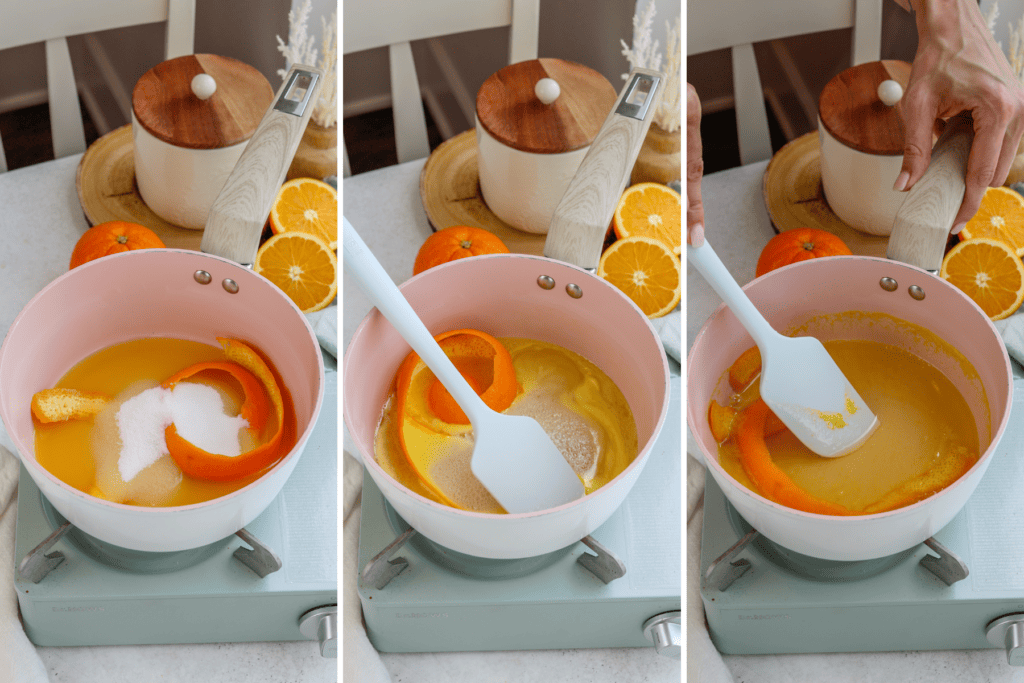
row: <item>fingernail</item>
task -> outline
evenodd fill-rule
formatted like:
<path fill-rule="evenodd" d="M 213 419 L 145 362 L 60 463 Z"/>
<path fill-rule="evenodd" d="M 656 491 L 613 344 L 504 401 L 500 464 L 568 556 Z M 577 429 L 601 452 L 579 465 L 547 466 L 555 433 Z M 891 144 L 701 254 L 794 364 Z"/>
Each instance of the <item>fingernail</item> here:
<path fill-rule="evenodd" d="M 897 178 L 892 190 L 900 192 L 904 191 L 909 180 L 909 172 L 906 171 L 902 171 Z"/>
<path fill-rule="evenodd" d="M 958 224 L 951 230 L 951 235 L 958 235 L 962 230 L 965 226 L 966 222 Z"/>
<path fill-rule="evenodd" d="M 691 228 L 689 237 L 691 245 L 695 247 L 700 247 L 704 242 L 704 229 L 702 225 L 698 224 Z"/>

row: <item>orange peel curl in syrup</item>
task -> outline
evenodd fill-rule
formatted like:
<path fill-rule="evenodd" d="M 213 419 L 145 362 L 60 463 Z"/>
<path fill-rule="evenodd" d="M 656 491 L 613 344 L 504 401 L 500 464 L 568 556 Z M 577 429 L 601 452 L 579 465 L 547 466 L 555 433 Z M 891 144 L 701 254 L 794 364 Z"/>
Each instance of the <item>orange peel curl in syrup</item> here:
<path fill-rule="evenodd" d="M 279 459 L 285 424 L 285 407 L 282 393 L 272 370 L 254 349 L 242 342 L 234 339 L 218 338 L 229 361 L 204 362 L 185 368 L 163 382 L 160 386 L 169 389 L 179 382 L 200 372 L 211 370 L 228 372 L 241 384 L 245 398 L 240 412 L 254 434 L 258 434 L 268 422 L 272 410 L 276 420 L 276 429 L 269 439 L 255 448 L 234 457 L 210 453 L 196 446 L 178 434 L 174 424 L 169 425 L 164 432 L 169 454 L 185 474 L 196 478 L 215 481 L 229 481 L 259 472 Z"/>
<path fill-rule="evenodd" d="M 452 438 L 448 432 L 424 423 L 427 412 L 448 425 L 469 425 L 470 421 L 444 386 L 435 378 L 430 378 L 424 391 L 424 382 L 415 379 L 428 368 L 415 352 L 411 352 L 402 362 L 396 375 L 396 413 L 399 425 L 398 434 L 403 453 L 415 473 L 440 500 L 453 507 L 460 507 L 435 485 L 428 473 L 429 468 L 442 440 Z M 511 355 L 498 339 L 484 332 L 472 329 L 458 329 L 436 335 L 435 339 L 470 385 L 491 409 L 500 412 L 508 408 L 520 392 Z M 410 408 L 414 404 L 420 407 L 419 412 Z"/>

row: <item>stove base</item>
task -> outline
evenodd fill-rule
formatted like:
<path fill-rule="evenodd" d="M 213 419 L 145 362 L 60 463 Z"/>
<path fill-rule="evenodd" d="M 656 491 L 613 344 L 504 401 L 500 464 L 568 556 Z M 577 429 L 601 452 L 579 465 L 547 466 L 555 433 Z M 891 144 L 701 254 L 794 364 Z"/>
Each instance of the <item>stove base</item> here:
<path fill-rule="evenodd" d="M 930 551 L 923 544 L 904 556 L 889 570 L 857 581 L 811 579 L 776 564 L 753 542 L 736 559 L 747 559 L 752 567 L 723 592 L 702 581 L 701 594 L 712 641 L 722 654 L 736 655 L 945 650 L 992 648 L 986 637 L 986 625 L 1000 615 L 1024 611 L 1024 592 L 978 590 L 971 576 L 949 587 L 919 563 Z M 733 521 L 733 511 L 713 478 L 706 477 L 701 572 L 703 578 L 711 562 L 742 536 Z M 964 511 L 934 537 L 971 564 Z"/>
<path fill-rule="evenodd" d="M 579 542 L 554 563 L 529 575 L 498 580 L 463 577 L 432 563 L 409 543 L 395 554 L 409 560 L 409 567 L 380 591 L 360 581 L 359 592 L 369 639 L 379 652 L 438 652 L 631 647 L 648 647 L 652 644 L 643 636 L 643 624 L 654 615 L 680 609 L 679 590 L 632 590 L 629 584 L 631 567 L 624 576 L 607 585 L 577 563 L 577 558 L 588 549 Z M 370 477 L 364 475 L 362 502 L 364 517 L 380 516 L 383 527 L 360 536 L 360 570 L 372 554 L 363 550 L 365 536 L 395 537 L 384 511 L 377 515 L 367 512 L 375 508 L 384 509 L 385 501 Z M 614 518 L 593 533 L 593 537 L 619 553 L 622 545 L 622 530 Z"/>
<path fill-rule="evenodd" d="M 37 583 L 15 574 L 15 585 L 27 637 L 38 646 L 122 645 L 294 641 L 308 639 L 300 630 L 300 618 L 313 608 L 337 604 L 337 420 L 336 372 L 328 372 L 321 416 L 291 477 L 273 503 L 245 528 L 280 557 L 284 566 L 263 578 L 232 555 L 236 549 L 248 547 L 235 535 L 210 547 L 199 560 L 186 566 L 153 572 L 135 564 L 135 553 L 125 551 L 123 559 L 130 569 L 109 565 L 93 556 L 81 539 L 69 532 L 51 547 L 66 558 Z M 40 492 L 23 467 L 19 482 L 15 551 L 16 565 L 54 531 L 54 520 L 48 519 Z"/>
<path fill-rule="evenodd" d="M 495 578 L 493 567 L 484 572 L 485 578 L 469 577 L 430 559 L 414 541 L 403 545 L 394 555 L 408 560 L 408 566 L 380 590 L 359 579 L 358 590 L 369 639 L 380 652 L 432 652 L 633 647 L 652 647 L 644 632 L 644 624 L 652 617 L 681 609 L 681 420 L 669 418 L 664 425 L 643 472 L 622 506 L 590 536 L 617 556 L 626 566 L 626 574 L 606 584 L 576 561 L 589 549 L 579 542 L 527 574 Z M 371 477 L 363 473 L 358 572 L 399 535 L 388 517 L 384 498 Z M 670 417 L 680 413 L 681 379 L 674 374 Z"/>

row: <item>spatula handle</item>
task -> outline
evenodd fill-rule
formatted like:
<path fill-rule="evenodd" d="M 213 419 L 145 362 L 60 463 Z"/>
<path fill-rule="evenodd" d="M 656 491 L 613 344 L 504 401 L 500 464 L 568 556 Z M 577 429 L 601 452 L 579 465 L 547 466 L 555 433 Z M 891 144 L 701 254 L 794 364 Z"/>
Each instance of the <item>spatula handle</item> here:
<path fill-rule="evenodd" d="M 781 335 L 771 327 L 727 269 L 706 239 L 700 247 L 687 246 L 687 254 L 688 260 L 711 286 L 735 315 L 744 328 L 749 332 L 759 348 L 766 349 L 766 345 Z"/>
<path fill-rule="evenodd" d="M 347 219 L 343 217 L 343 259 L 346 273 L 354 276 L 371 301 L 419 356 L 456 401 L 472 422 L 478 425 L 489 409 L 443 351 L 419 317 Z"/>
<path fill-rule="evenodd" d="M 544 256 L 592 270 L 598 266 L 605 237 L 616 206 L 630 177 L 633 166 L 662 97 L 664 89 L 664 76 L 658 72 L 636 67 L 620 94 L 615 106 L 603 124 L 553 213 L 544 249 Z"/>
<path fill-rule="evenodd" d="M 895 218 L 887 249 L 887 257 L 937 273 L 941 266 L 949 233 L 965 194 L 965 179 L 967 162 L 973 137 L 973 122 L 967 115 L 950 118 L 942 135 L 934 147 L 929 165 L 923 176 L 909 191 Z"/>

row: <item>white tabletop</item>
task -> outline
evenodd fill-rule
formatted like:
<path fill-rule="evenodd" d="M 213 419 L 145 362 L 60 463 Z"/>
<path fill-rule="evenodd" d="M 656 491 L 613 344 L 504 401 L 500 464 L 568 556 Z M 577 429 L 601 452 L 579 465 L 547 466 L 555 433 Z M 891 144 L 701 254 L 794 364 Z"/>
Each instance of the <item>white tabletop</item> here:
<path fill-rule="evenodd" d="M 724 656 L 725 665 L 736 681 L 755 681 L 759 683 L 791 683 L 795 681 L 828 681 L 832 683 L 879 683 L 893 681 L 927 680 L 931 683 L 977 681 L 996 683 L 1024 683 L 1024 669 L 1007 666 L 1004 650 L 993 650 L 836 654 Z M 763 247 L 774 234 L 762 197 L 762 182 L 767 162 L 761 162 L 705 176 L 702 185 L 702 194 L 705 206 L 707 239 L 728 269 L 742 286 L 753 280 L 756 261 Z M 702 325 L 722 302 L 695 270 L 689 268 L 687 278 L 687 350 L 691 346 Z M 699 591 L 691 584 L 687 594 L 699 602 Z M 699 647 L 697 634 L 690 633 L 691 648 Z M 691 437 L 688 441 L 688 449 L 691 453 L 695 445 Z M 691 583 L 697 581 L 697 575 L 687 577 Z"/>
<path fill-rule="evenodd" d="M 281 643 L 92 647 L 42 647 L 37 649 L 52 681 L 119 683 L 156 680 L 167 681 L 244 681 L 248 683 L 278 683 L 282 681 L 337 681 L 337 660 L 320 658 L 318 647 L 311 640 Z M 89 227 L 76 195 L 75 176 L 80 154 L 0 174 L 0 329 L 4 334 L 22 308 L 44 286 L 67 270 L 71 252 L 77 239 Z M 13 590 L 13 586 L 1 586 L 1 590 Z"/>
<path fill-rule="evenodd" d="M 421 683 L 477 683 L 481 681 L 549 681 L 591 683 L 635 681 L 677 683 L 681 677 L 680 661 L 656 655 L 652 648 L 623 648 L 617 649 L 420 654 L 383 654 L 382 659 L 393 680 Z M 395 282 L 399 284 L 411 277 L 416 251 L 431 231 L 419 194 L 419 176 L 425 159 L 357 175 L 343 181 L 344 214 Z M 347 345 L 359 322 L 372 307 L 353 280 L 343 278 L 343 346 Z M 354 558 L 345 558 L 345 572 L 356 571 Z M 346 449 L 355 448 L 347 442 Z"/>

